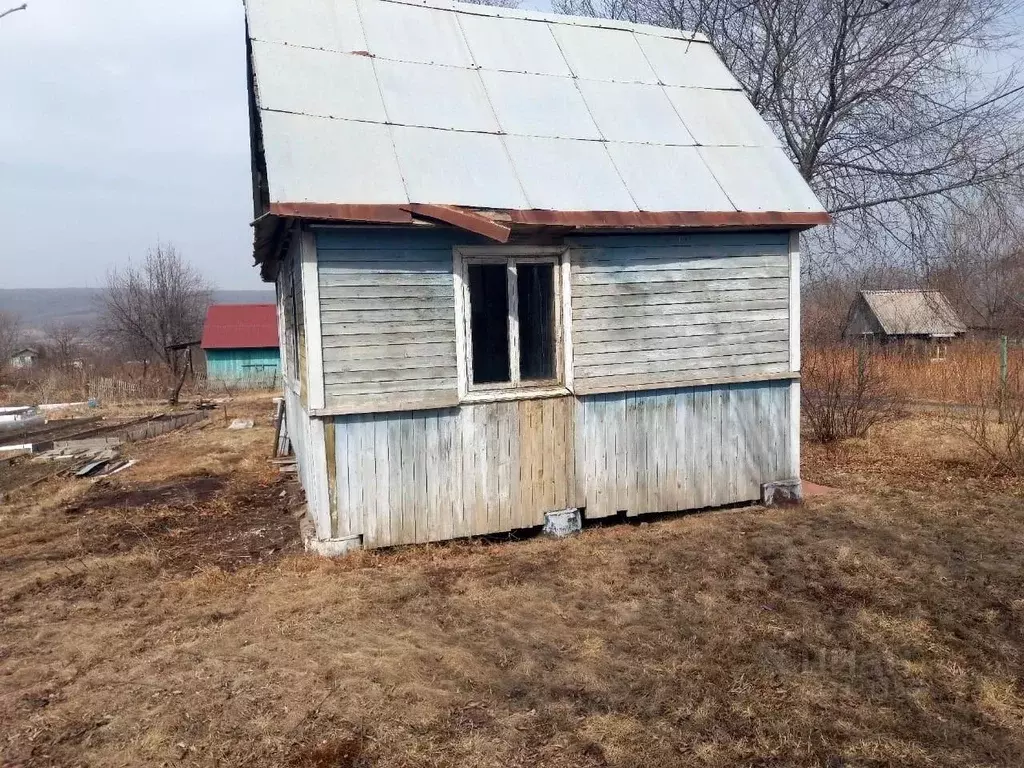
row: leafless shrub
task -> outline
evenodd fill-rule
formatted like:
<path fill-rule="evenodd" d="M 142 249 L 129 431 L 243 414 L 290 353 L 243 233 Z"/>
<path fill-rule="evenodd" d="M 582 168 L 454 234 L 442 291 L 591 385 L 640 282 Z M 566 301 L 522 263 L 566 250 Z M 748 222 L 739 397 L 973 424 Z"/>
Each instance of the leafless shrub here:
<path fill-rule="evenodd" d="M 829 347 L 806 351 L 803 358 L 802 381 L 802 397 L 803 413 L 816 440 L 826 443 L 853 437 L 864 437 L 873 426 L 896 419 L 903 411 L 904 398 L 901 391 L 891 381 L 882 367 L 865 346 L 837 345 Z"/>
<path fill-rule="evenodd" d="M 949 412 L 949 424 L 956 431 L 963 435 L 985 456 L 1007 473 L 1017 476 L 1024 476 L 1024 372 L 1019 366 L 1009 370 L 1005 384 L 976 379 L 970 371 L 963 371 L 962 389 L 965 405 Z"/>

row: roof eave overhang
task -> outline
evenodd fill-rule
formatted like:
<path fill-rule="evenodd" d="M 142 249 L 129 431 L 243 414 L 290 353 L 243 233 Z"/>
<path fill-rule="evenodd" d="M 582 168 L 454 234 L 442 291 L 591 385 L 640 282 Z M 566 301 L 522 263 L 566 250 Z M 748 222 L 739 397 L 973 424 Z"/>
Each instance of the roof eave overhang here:
<path fill-rule="evenodd" d="M 688 229 L 776 229 L 803 230 L 832 223 L 827 212 L 789 212 L 767 211 L 751 212 L 667 211 L 663 212 L 515 210 L 478 209 L 460 206 L 423 204 L 343 204 L 296 202 L 271 203 L 268 212 L 254 222 L 257 232 L 256 262 L 261 265 L 264 279 L 273 279 L 273 265 L 280 256 L 282 234 L 290 230 L 284 223 L 297 219 L 329 223 L 395 225 L 441 223 L 479 235 L 498 243 L 506 243 L 515 231 L 551 229 L 573 232 L 673 231 Z"/>
<path fill-rule="evenodd" d="M 516 226 L 546 226 L 576 229 L 645 229 L 698 228 L 777 228 L 804 229 L 832 223 L 830 215 L 825 212 L 731 211 L 669 211 L 659 212 L 637 211 L 577 211 L 476 209 L 462 206 L 417 204 L 393 205 L 363 205 L 308 203 L 271 203 L 269 210 L 270 215 L 328 221 L 398 224 L 412 223 L 417 219 L 440 221 L 503 242 L 507 240 L 510 230 Z"/>

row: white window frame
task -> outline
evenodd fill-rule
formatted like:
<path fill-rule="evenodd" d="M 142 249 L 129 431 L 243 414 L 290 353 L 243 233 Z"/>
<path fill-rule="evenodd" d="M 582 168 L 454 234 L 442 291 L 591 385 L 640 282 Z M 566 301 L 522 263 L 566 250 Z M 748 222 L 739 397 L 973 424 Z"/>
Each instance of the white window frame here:
<path fill-rule="evenodd" d="M 488 402 L 562 396 L 572 393 L 571 295 L 569 250 L 563 247 L 525 246 L 478 246 L 454 248 L 455 311 L 459 396 L 462 402 Z M 507 264 L 509 307 L 508 331 L 509 335 L 510 382 L 474 384 L 472 380 L 472 336 L 468 269 L 470 264 L 489 264 Z M 521 382 L 519 370 L 520 359 L 519 342 L 517 262 L 553 263 L 553 295 L 555 302 L 555 351 L 556 375 L 554 379 L 541 382 Z"/>

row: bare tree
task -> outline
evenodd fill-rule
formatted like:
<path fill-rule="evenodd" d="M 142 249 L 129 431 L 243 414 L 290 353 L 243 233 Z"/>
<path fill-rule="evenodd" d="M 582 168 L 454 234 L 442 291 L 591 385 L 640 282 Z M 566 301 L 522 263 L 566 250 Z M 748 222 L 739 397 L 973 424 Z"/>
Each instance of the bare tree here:
<path fill-rule="evenodd" d="M 82 325 L 67 321 L 50 323 L 45 330 L 45 343 L 49 359 L 60 371 L 65 372 L 73 368 L 75 361 L 79 356 L 84 338 Z"/>
<path fill-rule="evenodd" d="M 18 317 L 10 313 L 0 311 L 0 369 L 6 367 L 12 355 L 17 351 L 21 341 L 21 325 Z"/>
<path fill-rule="evenodd" d="M 930 282 L 943 290 L 959 309 L 964 320 L 971 326 L 993 332 L 1019 334 L 1024 332 L 1024 227 L 1021 220 L 1020 201 L 988 193 L 981 196 L 965 210 L 955 210 L 948 226 L 947 237 L 929 276 Z"/>
<path fill-rule="evenodd" d="M 864 235 L 872 236 L 877 251 L 913 253 L 934 221 L 935 204 L 960 204 L 962 191 L 984 185 L 1016 186 L 1021 181 L 1024 153 L 1019 117 L 1024 95 L 1020 64 L 991 76 L 992 55 L 1013 45 L 1016 0 L 555 0 L 555 8 L 564 12 L 612 17 L 705 33 L 745 89 L 752 102 L 774 128 L 802 174 L 842 225 L 819 250 L 865 249 Z"/>
<path fill-rule="evenodd" d="M 184 260 L 172 244 L 159 244 L 149 251 L 141 266 L 130 265 L 122 270 L 115 270 L 108 274 L 106 287 L 101 298 L 101 332 L 112 345 L 126 354 L 146 362 L 159 361 L 171 371 L 177 373 L 179 354 L 168 347 L 199 339 L 208 306 L 212 296 L 212 286 L 194 266 Z"/>

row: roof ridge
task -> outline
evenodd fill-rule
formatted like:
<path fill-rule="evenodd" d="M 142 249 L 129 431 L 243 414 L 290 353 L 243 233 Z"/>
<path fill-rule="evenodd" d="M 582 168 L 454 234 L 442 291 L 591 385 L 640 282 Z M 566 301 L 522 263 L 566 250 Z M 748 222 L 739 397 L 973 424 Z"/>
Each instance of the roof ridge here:
<path fill-rule="evenodd" d="M 554 13 L 463 2 L 455 0 L 371 0 L 405 5 L 426 7 L 471 15 L 516 19 L 540 22 L 609 29 L 674 39 L 684 42 L 710 43 L 709 39 L 703 33 L 622 20 Z"/>

